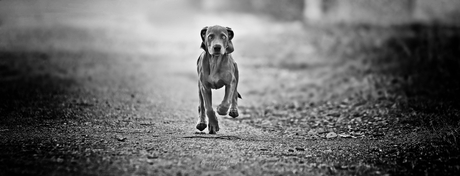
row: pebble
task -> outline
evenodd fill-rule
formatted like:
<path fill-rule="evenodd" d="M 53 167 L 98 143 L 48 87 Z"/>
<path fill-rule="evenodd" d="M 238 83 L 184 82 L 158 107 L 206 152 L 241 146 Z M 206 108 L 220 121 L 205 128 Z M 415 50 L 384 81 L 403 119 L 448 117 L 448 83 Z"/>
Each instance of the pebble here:
<path fill-rule="evenodd" d="M 304 148 L 296 147 L 295 149 L 298 151 L 305 151 L 305 149 Z"/>
<path fill-rule="evenodd" d="M 338 136 L 335 132 L 330 132 L 326 134 L 326 138 L 328 139 L 335 138 Z"/>

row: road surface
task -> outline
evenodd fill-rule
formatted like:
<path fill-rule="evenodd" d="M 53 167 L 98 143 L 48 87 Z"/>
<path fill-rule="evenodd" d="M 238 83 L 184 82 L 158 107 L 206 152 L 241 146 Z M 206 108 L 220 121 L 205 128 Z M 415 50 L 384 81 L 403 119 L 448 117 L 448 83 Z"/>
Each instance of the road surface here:
<path fill-rule="evenodd" d="M 343 62 L 339 59 L 326 58 L 322 49 L 332 46 L 334 34 L 308 32 L 300 22 L 281 22 L 251 14 L 219 14 L 203 12 L 179 1 L 129 2 L 85 2 L 61 1 L 57 3 L 35 5 L 16 3 L 8 4 L 15 13 L 20 9 L 23 13 L 2 14 L 0 33 L 0 91 L 1 97 L 0 120 L 0 175 L 258 175 L 388 175 L 394 165 L 404 164 L 410 154 L 399 154 L 399 150 L 409 152 L 425 137 L 424 133 L 397 130 L 379 131 L 388 129 L 388 124 L 400 122 L 386 118 L 400 105 L 389 103 L 368 105 L 359 98 L 346 99 L 361 89 L 375 91 L 374 87 L 368 87 L 369 76 L 344 78 L 349 71 L 361 66 L 354 61 Z M 240 67 L 239 91 L 244 98 L 240 101 L 240 118 L 219 116 L 220 130 L 216 136 L 196 131 L 198 96 L 196 61 L 201 52 L 199 31 L 205 26 L 215 24 L 232 27 L 235 32 L 235 50 L 233 54 Z M 409 158 L 413 165 L 402 165 L 395 173 L 423 172 L 423 160 Z M 451 169 L 457 166 L 452 162 L 459 158 L 451 158 L 437 162 Z M 214 107 L 222 100 L 222 90 L 213 92 Z M 347 133 L 339 133 L 345 128 L 349 128 Z M 380 46 L 381 41 L 371 41 Z M 429 166 L 429 172 L 437 172 Z"/>

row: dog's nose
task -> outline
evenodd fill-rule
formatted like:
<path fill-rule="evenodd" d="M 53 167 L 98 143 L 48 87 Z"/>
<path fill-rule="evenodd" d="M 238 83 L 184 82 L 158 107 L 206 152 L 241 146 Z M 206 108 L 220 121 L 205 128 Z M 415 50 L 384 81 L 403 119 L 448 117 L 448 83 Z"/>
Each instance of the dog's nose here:
<path fill-rule="evenodd" d="M 214 51 L 220 51 L 222 47 L 221 45 L 216 45 L 212 48 L 214 48 Z"/>

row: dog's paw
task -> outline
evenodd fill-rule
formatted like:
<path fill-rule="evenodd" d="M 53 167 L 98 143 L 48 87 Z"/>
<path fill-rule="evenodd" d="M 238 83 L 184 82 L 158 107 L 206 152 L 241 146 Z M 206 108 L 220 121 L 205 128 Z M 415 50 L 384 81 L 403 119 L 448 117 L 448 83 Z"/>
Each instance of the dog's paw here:
<path fill-rule="evenodd" d="M 198 123 L 196 126 L 196 127 L 199 131 L 203 131 L 207 126 L 206 123 Z"/>
<path fill-rule="evenodd" d="M 217 122 L 214 124 L 210 123 L 208 124 L 208 128 L 209 134 L 216 134 L 217 132 L 218 130 L 219 132 L 219 126 Z"/>
<path fill-rule="evenodd" d="M 209 119 L 208 128 L 209 134 L 216 134 L 217 131 L 219 131 L 218 119 L 217 118 L 214 111 L 210 110 L 211 111 L 207 111 L 208 121 Z"/>
<path fill-rule="evenodd" d="M 227 115 L 227 111 L 228 113 L 229 106 L 225 106 L 221 104 L 222 105 L 218 105 L 217 109 L 217 113 L 220 115 Z"/>
<path fill-rule="evenodd" d="M 209 118 L 208 128 L 209 134 L 216 134 L 217 131 L 219 131 L 219 127 L 217 117 L 214 116 L 213 118 L 212 116 L 210 117 Z"/>
<path fill-rule="evenodd" d="M 233 117 L 234 118 L 238 117 L 239 116 L 238 109 L 236 108 L 231 108 L 229 112 L 229 116 Z"/>

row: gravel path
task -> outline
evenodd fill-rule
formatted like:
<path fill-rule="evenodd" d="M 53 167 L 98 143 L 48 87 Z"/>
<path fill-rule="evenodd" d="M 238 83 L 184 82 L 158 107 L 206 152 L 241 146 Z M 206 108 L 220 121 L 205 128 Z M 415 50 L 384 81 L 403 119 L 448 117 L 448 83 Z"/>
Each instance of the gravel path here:
<path fill-rule="evenodd" d="M 395 66 L 402 66 L 397 59 L 381 59 L 383 55 L 392 58 L 394 51 L 385 46 L 394 33 L 409 38 L 413 34 L 404 30 L 343 28 L 339 30 L 305 25 L 298 22 L 281 22 L 250 14 L 223 14 L 203 13 L 175 1 L 156 1 L 143 4 L 122 2 L 108 3 L 102 0 L 92 4 L 64 2 L 40 7 L 51 13 L 29 12 L 41 15 L 0 15 L 0 137 L 0 175 L 268 175 L 385 175 L 450 174 L 458 171 L 457 127 L 451 117 L 459 114 L 455 98 L 438 100 L 426 95 L 422 85 L 415 89 L 416 77 L 398 75 Z M 219 117 L 221 129 L 216 136 L 198 132 L 195 128 L 198 100 L 197 89 L 196 60 L 201 52 L 199 32 L 203 26 L 215 24 L 230 26 L 235 31 L 234 56 L 240 67 L 239 91 L 244 98 L 239 102 L 241 112 L 239 118 Z M 223 90 L 213 92 L 213 103 L 221 102 Z M 405 53 L 416 55 L 405 44 L 397 40 Z M 23 6 L 19 4 L 9 4 L 12 11 Z M 413 96 L 405 90 L 406 86 L 414 90 Z M 446 85 L 452 87 L 450 96 L 459 86 Z"/>

